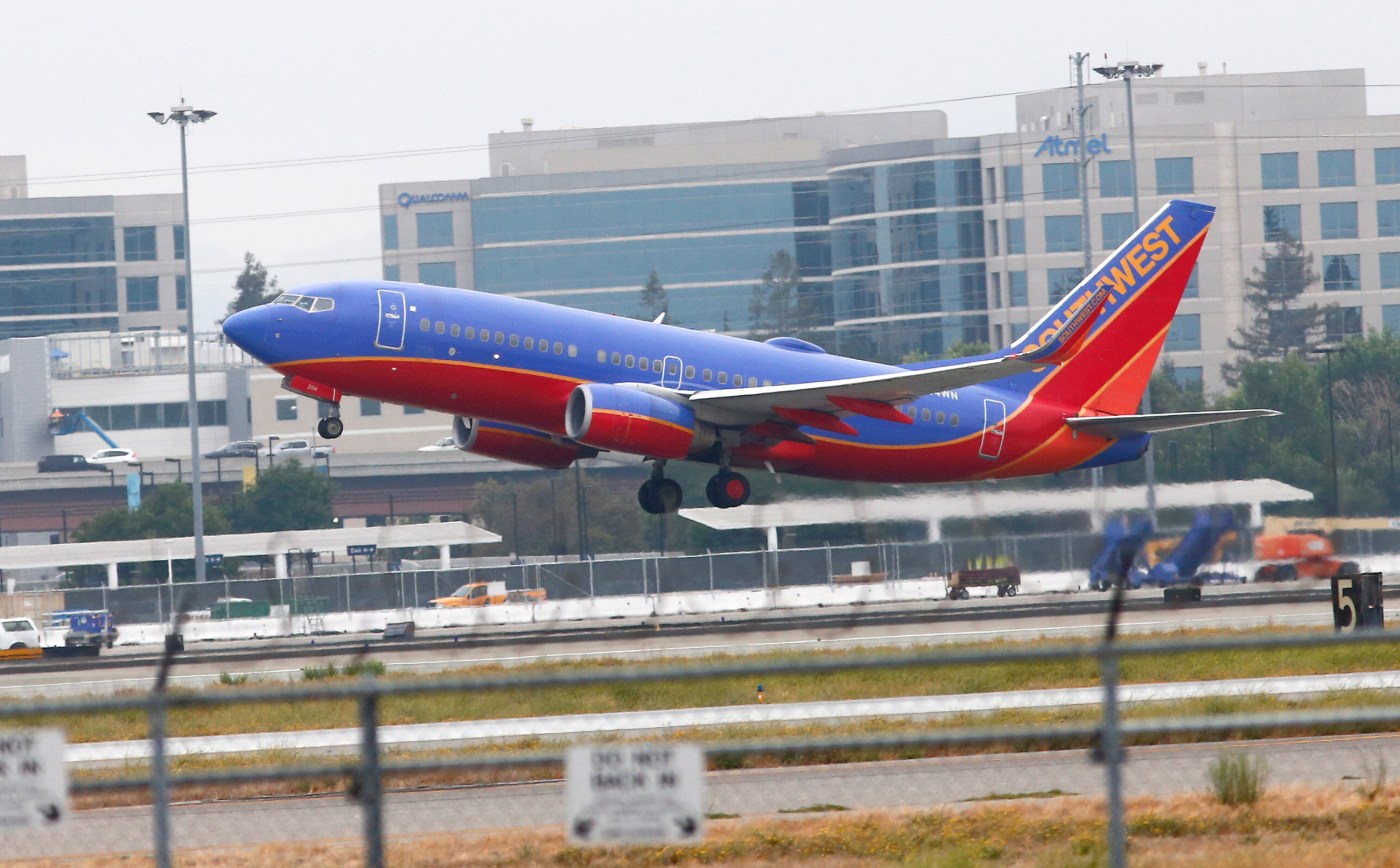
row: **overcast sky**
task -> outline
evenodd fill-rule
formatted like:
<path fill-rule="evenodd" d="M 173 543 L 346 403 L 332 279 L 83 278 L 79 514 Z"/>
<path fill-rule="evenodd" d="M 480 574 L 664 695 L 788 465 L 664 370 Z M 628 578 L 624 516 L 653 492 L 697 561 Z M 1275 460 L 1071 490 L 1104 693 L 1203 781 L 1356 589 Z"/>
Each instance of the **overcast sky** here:
<path fill-rule="evenodd" d="M 804 1 L 608 2 L 295 0 L 70 2 L 10 0 L 3 7 L 4 46 L 0 56 L 0 154 L 27 155 L 31 196 L 179 192 L 177 127 L 157 127 L 144 113 L 167 110 L 181 99 L 219 115 L 190 133 L 192 244 L 198 321 L 207 325 L 224 311 L 245 250 L 253 252 L 287 288 L 326 279 L 380 276 L 376 186 L 382 183 L 486 176 L 486 136 L 534 117 L 537 129 L 740 119 L 903 106 L 944 109 L 954 137 L 1014 130 L 1012 99 L 980 97 L 1068 85 L 1070 53 L 1164 63 L 1167 75 L 1195 75 L 1198 60 L 1239 73 L 1365 67 L 1371 114 L 1400 113 L 1400 71 L 1393 4 L 1372 0 L 1153 3 Z"/>

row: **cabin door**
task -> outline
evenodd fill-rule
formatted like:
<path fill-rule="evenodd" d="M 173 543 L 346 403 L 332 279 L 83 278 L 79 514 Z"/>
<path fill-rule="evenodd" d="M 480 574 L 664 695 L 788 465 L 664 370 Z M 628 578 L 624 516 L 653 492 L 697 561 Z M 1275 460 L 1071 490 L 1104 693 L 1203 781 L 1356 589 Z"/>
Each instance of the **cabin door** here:
<path fill-rule="evenodd" d="M 1000 456 L 1005 438 L 1006 408 L 1002 401 L 993 399 L 984 399 L 984 424 L 979 453 L 984 459 L 995 460 Z"/>
<path fill-rule="evenodd" d="M 404 294 L 398 290 L 379 289 L 378 294 L 379 309 L 378 328 L 375 343 L 378 348 L 398 350 L 403 348 L 405 332 L 406 308 Z"/>
<path fill-rule="evenodd" d="M 682 380 L 682 360 L 676 356 L 666 356 L 663 361 L 663 370 L 661 384 L 663 388 L 680 389 Z"/>

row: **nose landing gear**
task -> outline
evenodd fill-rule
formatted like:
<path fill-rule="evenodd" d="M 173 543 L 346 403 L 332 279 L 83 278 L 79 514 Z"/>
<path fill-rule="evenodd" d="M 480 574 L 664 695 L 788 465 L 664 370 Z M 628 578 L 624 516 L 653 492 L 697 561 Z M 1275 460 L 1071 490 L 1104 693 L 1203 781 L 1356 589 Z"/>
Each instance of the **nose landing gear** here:
<path fill-rule="evenodd" d="M 330 416 L 320 420 L 317 427 L 317 431 L 320 437 L 327 439 L 336 439 L 340 437 L 344 430 L 344 425 L 339 416 Z"/>

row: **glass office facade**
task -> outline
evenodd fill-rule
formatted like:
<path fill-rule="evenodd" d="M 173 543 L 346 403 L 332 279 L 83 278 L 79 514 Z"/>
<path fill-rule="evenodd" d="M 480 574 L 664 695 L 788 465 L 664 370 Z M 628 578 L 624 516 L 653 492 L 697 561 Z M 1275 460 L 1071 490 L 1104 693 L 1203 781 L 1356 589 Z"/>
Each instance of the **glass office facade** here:
<path fill-rule="evenodd" d="M 472 201 L 473 285 L 478 290 L 530 297 L 581 308 L 627 316 L 641 316 L 640 290 L 654 270 L 665 289 L 672 319 L 689 327 L 747 332 L 753 291 L 779 250 L 792 256 L 809 291 L 825 298 L 831 269 L 827 219 L 827 184 L 818 165 L 797 165 L 769 172 L 789 177 L 746 179 L 740 169 L 732 177 L 646 185 L 627 178 L 592 179 L 612 182 L 605 188 L 479 195 Z"/>
<path fill-rule="evenodd" d="M 912 143 L 864 148 L 841 154 L 853 165 L 834 165 L 830 172 L 831 252 L 836 343 L 840 351 L 894 362 L 905 357 L 940 356 L 955 344 L 988 341 L 987 225 L 983 213 L 982 164 L 979 158 L 951 153 L 908 156 Z M 1007 183 L 1008 195 L 1019 195 L 1019 184 Z"/>
<path fill-rule="evenodd" d="M 117 327 L 118 281 L 114 264 L 116 236 L 112 217 L 0 218 L 0 266 L 8 266 L 0 270 L 0 338 L 40 335 L 59 331 Z M 74 314 L 110 313 L 112 317 L 95 320 L 72 317 Z"/>

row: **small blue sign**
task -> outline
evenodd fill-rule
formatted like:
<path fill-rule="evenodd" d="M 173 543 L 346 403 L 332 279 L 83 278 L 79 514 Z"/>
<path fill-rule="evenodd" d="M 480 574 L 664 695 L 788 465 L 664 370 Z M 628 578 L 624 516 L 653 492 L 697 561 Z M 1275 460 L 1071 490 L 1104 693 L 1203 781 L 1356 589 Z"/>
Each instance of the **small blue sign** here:
<path fill-rule="evenodd" d="M 377 550 L 377 544 L 360 544 L 358 545 L 351 545 L 347 547 L 347 554 L 353 557 L 360 556 L 373 556 Z"/>
<path fill-rule="evenodd" d="M 134 511 L 138 510 L 141 505 L 141 475 L 138 471 L 137 473 L 128 473 L 126 477 L 127 498 L 129 510 Z"/>

